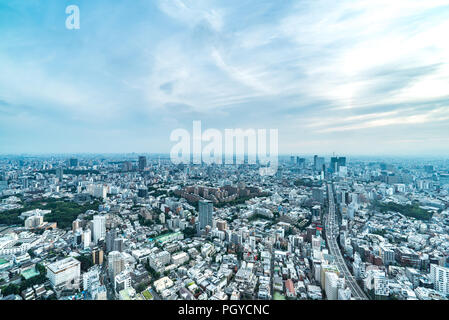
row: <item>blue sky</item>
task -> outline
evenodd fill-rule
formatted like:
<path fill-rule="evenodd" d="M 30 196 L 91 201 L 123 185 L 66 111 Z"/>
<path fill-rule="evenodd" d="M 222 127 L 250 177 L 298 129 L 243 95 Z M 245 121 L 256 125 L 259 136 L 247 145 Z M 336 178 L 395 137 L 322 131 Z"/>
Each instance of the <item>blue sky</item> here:
<path fill-rule="evenodd" d="M 336 153 L 351 155 L 449 155 L 449 0 L 341 1 L 302 0 L 287 1 L 241 0 L 237 1 L 191 0 L 117 1 L 85 0 L 0 0 L 0 153 L 145 152 L 168 152 L 173 143 L 169 141 L 170 132 L 178 127 L 192 131 L 192 120 L 201 120 L 204 128 L 279 128 L 279 153 L 290 154 Z M 78 31 L 65 29 L 65 8 L 72 3 L 80 7 L 81 27 Z"/>

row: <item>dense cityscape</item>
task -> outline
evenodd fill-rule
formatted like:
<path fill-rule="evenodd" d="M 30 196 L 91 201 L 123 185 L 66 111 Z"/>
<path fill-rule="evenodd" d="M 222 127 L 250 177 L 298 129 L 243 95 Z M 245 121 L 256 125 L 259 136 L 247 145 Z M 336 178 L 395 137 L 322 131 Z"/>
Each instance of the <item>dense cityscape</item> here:
<path fill-rule="evenodd" d="M 224 165 L 173 164 L 167 155 L 122 154 L 118 155 L 1 156 L 0 164 L 0 300 L 11 300 L 391 300 L 447 300 L 449 293 L 449 160 L 401 158 L 375 159 L 339 156 L 282 156 L 276 175 L 260 176 L 258 164 Z"/>

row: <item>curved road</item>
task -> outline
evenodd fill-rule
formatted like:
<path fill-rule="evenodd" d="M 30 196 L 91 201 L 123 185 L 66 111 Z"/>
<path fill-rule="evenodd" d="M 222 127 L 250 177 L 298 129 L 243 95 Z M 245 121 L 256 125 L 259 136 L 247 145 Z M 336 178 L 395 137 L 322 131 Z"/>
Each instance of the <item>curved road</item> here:
<path fill-rule="evenodd" d="M 339 228 L 338 223 L 336 219 L 334 197 L 332 188 L 332 184 L 327 184 L 327 189 L 329 206 L 328 210 L 329 210 L 326 220 L 325 225 L 326 237 L 326 241 L 328 245 L 330 254 L 335 257 L 337 266 L 340 272 L 345 278 L 345 282 L 350 289 L 353 297 L 357 300 L 368 300 L 368 298 L 363 291 L 359 286 L 353 276 L 350 272 L 345 262 L 337 243 L 337 237 L 339 232 Z"/>

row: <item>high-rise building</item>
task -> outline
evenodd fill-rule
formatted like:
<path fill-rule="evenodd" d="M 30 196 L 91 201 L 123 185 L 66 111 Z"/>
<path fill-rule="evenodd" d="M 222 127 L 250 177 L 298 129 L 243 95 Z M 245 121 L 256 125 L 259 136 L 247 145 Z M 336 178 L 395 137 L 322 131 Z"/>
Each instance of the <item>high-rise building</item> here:
<path fill-rule="evenodd" d="M 323 171 L 323 167 L 325 163 L 325 161 L 324 157 L 318 157 L 316 154 L 314 157 L 314 170 L 319 172 Z"/>
<path fill-rule="evenodd" d="M 33 215 L 35 216 L 31 216 L 26 219 L 25 220 L 25 228 L 30 228 L 30 229 L 38 227 L 43 224 L 43 216 L 37 215 Z"/>
<path fill-rule="evenodd" d="M 436 264 L 431 264 L 430 267 L 430 277 L 431 281 L 434 285 L 435 290 L 445 295 L 449 294 L 449 268 L 440 266 Z"/>
<path fill-rule="evenodd" d="M 115 228 L 113 229 L 111 229 L 108 233 L 107 231 L 106 238 L 106 252 L 109 253 L 109 252 L 114 251 L 114 240 L 115 240 L 117 236 L 117 232 Z"/>
<path fill-rule="evenodd" d="M 304 158 L 296 157 L 296 163 L 299 168 L 303 168 L 305 167 L 305 163 L 306 159 Z"/>
<path fill-rule="evenodd" d="M 124 248 L 124 239 L 122 238 L 118 238 L 114 239 L 113 247 L 113 251 L 123 252 Z"/>
<path fill-rule="evenodd" d="M 97 247 L 92 250 L 92 260 L 94 264 L 102 265 L 103 263 L 103 250 Z"/>
<path fill-rule="evenodd" d="M 86 229 L 83 234 L 83 246 L 84 248 L 88 248 L 90 245 L 92 236 L 91 235 L 91 231 L 90 229 Z"/>
<path fill-rule="evenodd" d="M 223 220 L 221 219 L 216 222 L 216 227 L 217 225 L 218 230 L 223 231 L 225 231 L 227 228 L 227 224 L 226 220 Z"/>
<path fill-rule="evenodd" d="M 124 260 L 122 254 L 117 251 L 113 251 L 109 253 L 108 258 L 108 269 L 111 280 L 114 280 L 116 276 L 117 275 L 124 270 L 125 266 Z"/>
<path fill-rule="evenodd" d="M 199 215 L 200 229 L 203 230 L 208 224 L 211 228 L 213 225 L 213 205 L 211 201 L 205 200 L 200 200 L 199 203 Z"/>
<path fill-rule="evenodd" d="M 74 232 L 80 228 L 80 221 L 81 220 L 77 219 L 73 221 L 72 224 L 72 231 Z"/>
<path fill-rule="evenodd" d="M 101 215 L 95 215 L 93 219 L 93 240 L 96 245 L 100 239 L 104 239 L 105 237 L 106 232 L 105 223 L 106 219 L 105 216 Z"/>
<path fill-rule="evenodd" d="M 330 167 L 331 171 L 335 173 L 340 171 L 340 167 L 346 167 L 346 157 L 331 157 Z"/>
<path fill-rule="evenodd" d="M 147 158 L 144 156 L 139 156 L 138 161 L 138 165 L 139 171 L 144 171 L 145 168 L 147 164 Z"/>

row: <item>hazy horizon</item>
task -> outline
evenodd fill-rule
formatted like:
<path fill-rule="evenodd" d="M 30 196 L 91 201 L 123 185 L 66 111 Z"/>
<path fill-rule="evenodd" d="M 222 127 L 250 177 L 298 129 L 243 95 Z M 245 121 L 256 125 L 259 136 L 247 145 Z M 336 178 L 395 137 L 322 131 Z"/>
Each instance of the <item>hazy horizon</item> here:
<path fill-rule="evenodd" d="M 443 157 L 449 155 L 449 43 L 444 36 L 449 29 L 449 0 L 373 1 L 267 1 L 161 0 L 146 2 L 98 1 L 76 0 L 80 10 L 80 30 L 70 30 L 65 27 L 67 1 L 49 0 L 45 2 L 12 0 L 0 5 L 0 154 L 47 153 L 105 153 L 140 152 L 167 153 L 174 144 L 169 139 L 172 129 L 183 128 L 191 132 L 193 120 L 201 120 L 204 128 L 279 129 L 279 154 L 324 154 L 380 156 L 428 156 Z"/>

